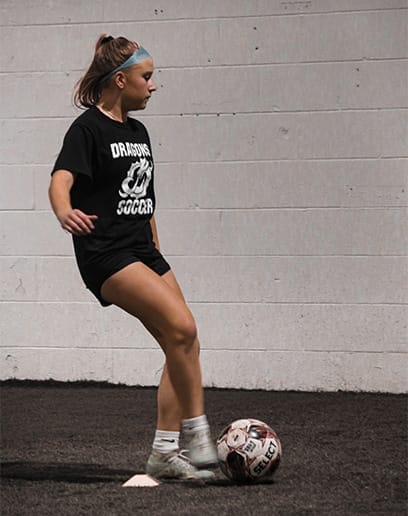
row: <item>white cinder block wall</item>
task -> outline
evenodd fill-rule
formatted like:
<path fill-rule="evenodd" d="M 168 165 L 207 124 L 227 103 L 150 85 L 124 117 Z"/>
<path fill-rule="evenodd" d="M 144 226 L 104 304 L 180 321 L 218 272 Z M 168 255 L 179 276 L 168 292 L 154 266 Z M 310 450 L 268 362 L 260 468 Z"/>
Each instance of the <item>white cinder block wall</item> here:
<path fill-rule="evenodd" d="M 168 0 L 157 4 L 148 0 L 37 0 L 1 0 L 1 44 L 0 297 L 1 379 L 103 380 L 136 385 L 157 385 L 163 356 L 141 325 L 114 308 L 102 309 L 82 285 L 74 263 L 70 238 L 62 232 L 50 211 L 47 196 L 49 173 L 66 130 L 78 111 L 71 106 L 72 87 L 89 62 L 98 34 L 106 32 L 138 39 L 154 54 L 158 89 L 146 112 L 138 114 L 150 130 L 156 161 L 156 185 L 160 209 L 157 213 L 162 246 L 182 285 L 200 328 L 205 384 L 209 386 L 269 389 L 407 391 L 407 49 L 407 0 L 316 0 L 304 1 L 256 0 Z"/>

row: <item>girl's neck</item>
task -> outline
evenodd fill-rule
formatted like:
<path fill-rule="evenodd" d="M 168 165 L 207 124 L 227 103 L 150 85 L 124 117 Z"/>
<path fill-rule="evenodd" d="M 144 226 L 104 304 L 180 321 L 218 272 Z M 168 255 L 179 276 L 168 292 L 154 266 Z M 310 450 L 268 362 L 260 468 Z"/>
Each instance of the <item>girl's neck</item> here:
<path fill-rule="evenodd" d="M 101 112 L 113 120 L 119 122 L 123 123 L 126 122 L 127 118 L 126 114 L 124 114 L 121 110 L 119 106 L 113 106 L 101 101 L 96 106 Z"/>

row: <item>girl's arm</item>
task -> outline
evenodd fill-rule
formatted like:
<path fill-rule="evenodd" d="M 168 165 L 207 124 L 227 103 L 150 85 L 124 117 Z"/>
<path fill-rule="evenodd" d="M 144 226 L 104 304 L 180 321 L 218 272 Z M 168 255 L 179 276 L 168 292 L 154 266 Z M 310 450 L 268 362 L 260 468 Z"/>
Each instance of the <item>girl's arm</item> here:
<path fill-rule="evenodd" d="M 93 221 L 97 219 L 97 215 L 88 215 L 77 209 L 73 209 L 70 200 L 70 191 L 74 183 L 75 177 L 72 173 L 67 170 L 57 170 L 52 176 L 49 188 L 49 197 L 52 208 L 63 229 L 75 235 L 80 236 L 88 234 L 94 229 Z"/>
<path fill-rule="evenodd" d="M 150 220 L 151 227 L 153 236 L 153 240 L 157 249 L 160 251 L 160 246 L 159 242 L 158 235 L 157 227 L 154 214 Z"/>

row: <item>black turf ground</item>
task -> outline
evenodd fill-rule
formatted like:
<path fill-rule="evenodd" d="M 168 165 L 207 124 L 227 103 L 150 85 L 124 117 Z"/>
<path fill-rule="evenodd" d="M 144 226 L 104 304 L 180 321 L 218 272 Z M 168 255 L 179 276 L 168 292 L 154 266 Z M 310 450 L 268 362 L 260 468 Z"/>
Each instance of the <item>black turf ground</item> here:
<path fill-rule="evenodd" d="M 245 486 L 233 485 L 218 474 L 215 484 L 202 487 L 177 483 L 163 484 L 155 488 L 124 488 L 120 485 L 133 474 L 142 472 L 153 436 L 156 390 L 115 386 L 20 382 L 4 382 L 0 384 L 1 402 L 1 498 L 0 512 L 1 516 L 58 515 L 126 516 L 131 515 L 325 515 L 384 515 L 407 514 L 407 397 L 402 395 L 335 393 L 308 393 L 220 390 L 206 391 L 207 412 L 215 435 L 229 422 L 242 417 L 252 417 L 267 421 L 278 433 L 283 443 L 283 460 L 272 484 Z"/>

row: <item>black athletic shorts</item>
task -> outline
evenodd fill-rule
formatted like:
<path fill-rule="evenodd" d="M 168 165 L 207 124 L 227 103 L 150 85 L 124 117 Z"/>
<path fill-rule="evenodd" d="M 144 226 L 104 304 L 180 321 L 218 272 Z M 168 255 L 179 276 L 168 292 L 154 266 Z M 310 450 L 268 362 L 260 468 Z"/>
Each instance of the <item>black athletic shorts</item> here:
<path fill-rule="evenodd" d="M 92 250 L 90 246 L 85 245 L 84 237 L 74 237 L 74 245 L 77 262 L 81 276 L 86 286 L 94 295 L 104 307 L 112 305 L 101 296 L 101 288 L 103 284 L 108 278 L 128 265 L 137 262 L 141 262 L 161 276 L 171 269 L 168 263 L 154 245 L 151 239 L 150 224 L 148 228 L 142 235 L 139 233 L 138 237 L 126 242 L 127 245 L 121 246 L 116 245 L 113 249 L 108 247 L 104 249 Z"/>
<path fill-rule="evenodd" d="M 161 276 L 170 270 L 170 266 L 158 250 L 147 250 L 144 253 L 140 248 L 136 250 L 128 249 L 117 250 L 101 254 L 98 258 L 87 264 L 82 263 L 78 263 L 81 276 L 86 286 L 94 295 L 99 301 L 101 305 L 105 307 L 112 304 L 103 299 L 100 291 L 103 284 L 108 278 L 128 265 L 137 262 L 141 262 Z"/>

